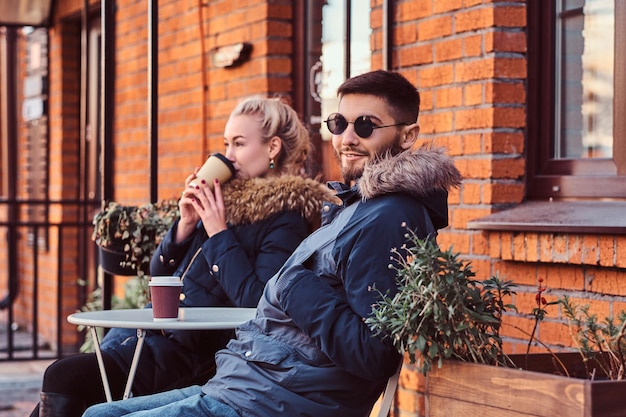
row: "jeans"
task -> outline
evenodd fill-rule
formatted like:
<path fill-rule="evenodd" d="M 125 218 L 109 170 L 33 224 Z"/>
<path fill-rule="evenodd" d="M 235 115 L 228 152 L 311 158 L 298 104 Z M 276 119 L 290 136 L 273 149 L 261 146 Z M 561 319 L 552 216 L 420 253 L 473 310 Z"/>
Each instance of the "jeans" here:
<path fill-rule="evenodd" d="M 240 417 L 237 412 L 230 407 L 202 393 L 200 385 L 173 390 L 151 395 L 135 397 L 129 399 L 94 405 L 86 410 L 82 417 L 115 417 L 119 416 L 136 417 L 193 417 L 197 416 L 212 417 Z"/>

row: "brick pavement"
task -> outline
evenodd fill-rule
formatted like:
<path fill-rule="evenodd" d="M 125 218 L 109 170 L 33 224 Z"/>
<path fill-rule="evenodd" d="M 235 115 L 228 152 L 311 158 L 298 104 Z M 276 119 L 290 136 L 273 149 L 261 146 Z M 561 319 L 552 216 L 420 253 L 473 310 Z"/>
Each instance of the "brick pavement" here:
<path fill-rule="evenodd" d="M 0 361 L 0 417 L 28 417 L 38 401 L 43 373 L 46 368 L 52 361 L 50 360 L 34 360 L 32 361 Z"/>
<path fill-rule="evenodd" d="M 44 371 L 54 359 L 45 359 L 31 360 L 26 358 L 32 357 L 32 339 L 30 334 L 23 329 L 17 329 L 13 335 L 13 357 L 18 360 L 8 360 L 8 337 L 7 314 L 6 310 L 0 310 L 0 417 L 28 417 L 39 399 L 39 393 Z M 38 353 L 40 357 L 53 357 L 54 355 L 47 347 L 42 345 Z"/>

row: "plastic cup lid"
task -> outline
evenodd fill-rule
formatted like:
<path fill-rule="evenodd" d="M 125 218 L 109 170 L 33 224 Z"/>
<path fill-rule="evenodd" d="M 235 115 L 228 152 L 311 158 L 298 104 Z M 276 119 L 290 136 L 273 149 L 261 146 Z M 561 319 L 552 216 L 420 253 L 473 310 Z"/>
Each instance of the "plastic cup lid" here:
<path fill-rule="evenodd" d="M 215 153 L 211 155 L 214 156 L 221 160 L 228 168 L 231 172 L 234 175 L 236 172 L 236 170 L 234 166 L 230 160 L 224 155 L 220 153 Z"/>
<path fill-rule="evenodd" d="M 153 286 L 182 286 L 183 284 L 179 277 L 175 276 L 152 276 L 148 285 Z"/>

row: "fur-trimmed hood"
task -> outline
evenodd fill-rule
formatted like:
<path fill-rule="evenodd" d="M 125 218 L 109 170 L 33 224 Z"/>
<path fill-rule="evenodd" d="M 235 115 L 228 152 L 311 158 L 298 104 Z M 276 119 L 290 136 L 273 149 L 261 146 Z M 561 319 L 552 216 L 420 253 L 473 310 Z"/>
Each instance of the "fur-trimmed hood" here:
<path fill-rule="evenodd" d="M 401 153 L 395 156 L 387 155 L 381 157 L 367 165 L 362 176 L 359 181 L 359 190 L 363 199 L 370 199 L 387 193 L 400 193 L 412 196 L 424 204 L 429 211 L 432 221 L 437 228 L 445 227 L 447 223 L 447 193 L 451 188 L 460 186 L 462 177 L 451 158 L 446 155 L 444 148 L 432 146 L 427 144 L 413 151 Z"/>
<path fill-rule="evenodd" d="M 264 220 L 275 214 L 285 211 L 298 211 L 311 224 L 319 223 L 321 208 L 324 201 L 328 201 L 334 199 L 334 193 L 324 185 L 315 180 L 298 176 L 284 175 L 279 177 L 257 178 L 244 180 L 240 179 L 234 179 L 225 184 L 223 188 L 224 203 L 226 210 L 226 220 L 233 225 L 253 223 Z"/>
<path fill-rule="evenodd" d="M 417 197 L 424 197 L 437 190 L 446 191 L 461 184 L 461 175 L 451 159 L 445 153 L 444 148 L 425 145 L 412 152 L 403 152 L 394 156 L 387 155 L 375 160 L 366 167 L 359 183 L 360 192 L 364 199 L 369 199 L 383 194 L 394 193 L 408 194 Z"/>

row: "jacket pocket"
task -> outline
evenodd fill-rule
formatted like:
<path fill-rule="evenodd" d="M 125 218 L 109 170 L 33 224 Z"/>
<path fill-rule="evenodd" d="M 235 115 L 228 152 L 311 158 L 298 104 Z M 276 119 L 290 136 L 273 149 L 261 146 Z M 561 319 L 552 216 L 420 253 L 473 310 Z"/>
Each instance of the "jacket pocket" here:
<path fill-rule="evenodd" d="M 243 359 L 248 362 L 252 362 L 265 363 L 271 365 L 280 365 L 286 358 L 290 356 L 291 352 L 282 345 L 276 343 L 276 341 L 271 341 L 266 336 L 262 335 L 256 334 L 254 338 L 245 338 L 245 340 L 235 339 L 229 341 L 228 348 L 233 352 L 239 355 Z"/>

